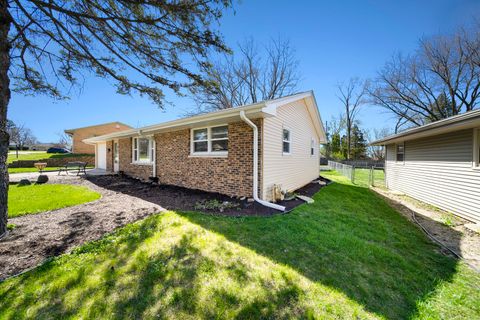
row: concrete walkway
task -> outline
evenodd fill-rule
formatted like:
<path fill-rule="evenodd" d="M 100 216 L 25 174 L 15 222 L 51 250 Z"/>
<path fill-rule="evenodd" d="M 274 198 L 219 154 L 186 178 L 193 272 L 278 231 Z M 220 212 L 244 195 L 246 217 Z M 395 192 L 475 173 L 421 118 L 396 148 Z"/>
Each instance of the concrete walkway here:
<path fill-rule="evenodd" d="M 52 171 L 44 172 L 43 175 L 47 175 L 49 177 L 49 181 L 53 182 L 69 180 L 74 180 L 84 176 L 83 174 L 77 175 L 77 171 L 71 171 L 67 174 L 63 171 L 59 176 L 58 171 Z M 35 181 L 41 173 L 37 172 L 28 172 L 26 173 L 14 173 L 9 175 L 10 182 L 17 182 L 23 179 L 27 179 L 31 181 Z M 96 168 L 94 169 L 86 169 L 87 175 L 93 175 L 95 176 L 100 175 L 104 175 L 109 174 L 105 170 Z"/>

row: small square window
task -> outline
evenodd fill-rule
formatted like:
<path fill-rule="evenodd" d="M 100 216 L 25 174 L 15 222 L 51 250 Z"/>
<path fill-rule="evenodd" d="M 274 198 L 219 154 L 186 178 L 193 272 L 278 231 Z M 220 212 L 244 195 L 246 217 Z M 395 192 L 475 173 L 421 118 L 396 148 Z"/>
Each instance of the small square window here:
<path fill-rule="evenodd" d="M 153 162 L 155 149 L 154 148 L 154 143 L 153 139 L 144 137 L 138 138 L 133 138 L 133 142 L 132 151 L 133 155 L 132 158 L 133 162 L 137 162 L 148 163 Z"/>
<path fill-rule="evenodd" d="M 315 153 L 315 140 L 313 139 L 311 139 L 311 143 L 310 154 L 312 157 Z"/>

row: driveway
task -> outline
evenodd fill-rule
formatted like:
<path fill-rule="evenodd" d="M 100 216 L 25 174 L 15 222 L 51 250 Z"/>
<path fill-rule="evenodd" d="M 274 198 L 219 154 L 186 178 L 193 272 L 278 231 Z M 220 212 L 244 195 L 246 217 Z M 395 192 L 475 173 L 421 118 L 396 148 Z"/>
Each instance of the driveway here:
<path fill-rule="evenodd" d="M 39 264 L 48 258 L 71 250 L 84 242 L 97 239 L 119 227 L 143 218 L 152 214 L 164 211 L 162 207 L 154 203 L 133 196 L 103 188 L 77 176 L 58 176 L 54 173 L 48 175 L 52 182 L 83 185 L 98 192 L 103 196 L 99 200 L 72 207 L 61 209 L 9 219 L 9 223 L 15 224 L 16 228 L 0 241 L 0 279 L 12 276 Z M 25 178 L 36 178 L 39 173 L 34 173 L 32 177 L 31 174 L 10 174 L 11 181 L 16 181 Z"/>

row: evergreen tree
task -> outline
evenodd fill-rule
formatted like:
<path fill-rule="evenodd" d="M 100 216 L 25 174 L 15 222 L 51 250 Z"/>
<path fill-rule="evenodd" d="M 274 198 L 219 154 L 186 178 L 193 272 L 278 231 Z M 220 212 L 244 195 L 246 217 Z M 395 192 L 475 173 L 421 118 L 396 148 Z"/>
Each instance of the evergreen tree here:
<path fill-rule="evenodd" d="M 351 147 L 351 151 L 350 158 L 355 160 L 362 159 L 366 159 L 367 143 L 363 133 L 356 124 L 352 127 Z"/>

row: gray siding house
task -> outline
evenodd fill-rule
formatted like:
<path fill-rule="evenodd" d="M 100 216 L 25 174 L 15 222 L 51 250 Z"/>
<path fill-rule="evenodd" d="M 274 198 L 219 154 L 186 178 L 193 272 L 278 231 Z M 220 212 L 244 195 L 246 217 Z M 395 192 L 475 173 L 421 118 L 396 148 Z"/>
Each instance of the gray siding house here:
<path fill-rule="evenodd" d="M 374 142 L 371 145 L 384 145 L 386 149 L 386 161 L 385 165 L 386 185 L 390 190 L 397 191 L 462 217 L 473 222 L 480 223 L 480 110 L 475 110 L 405 131 Z"/>

